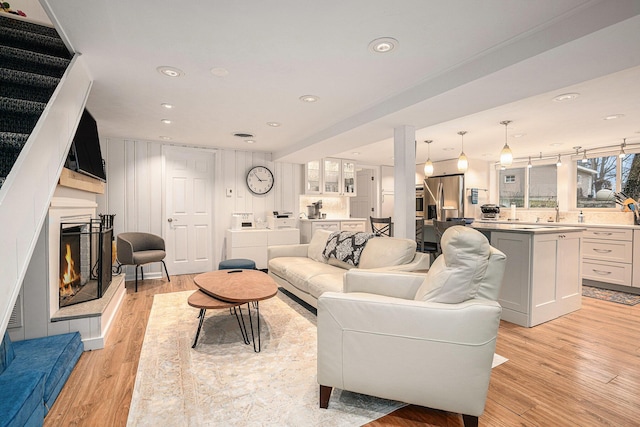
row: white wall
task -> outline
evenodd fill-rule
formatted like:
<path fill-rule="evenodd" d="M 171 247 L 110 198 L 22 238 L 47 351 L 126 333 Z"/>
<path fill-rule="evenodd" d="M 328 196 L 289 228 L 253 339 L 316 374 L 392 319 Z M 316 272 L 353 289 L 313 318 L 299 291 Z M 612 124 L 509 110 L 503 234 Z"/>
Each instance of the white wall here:
<path fill-rule="evenodd" d="M 253 212 L 256 218 L 266 219 L 274 210 L 283 211 L 292 211 L 297 219 L 299 213 L 298 198 L 301 193 L 304 170 L 303 165 L 288 163 L 272 162 L 270 153 L 240 151 L 217 149 L 215 153 L 214 204 L 214 266 L 224 257 L 225 250 L 224 231 L 231 226 L 231 216 L 233 212 Z M 114 225 L 114 234 L 129 231 L 143 231 L 163 235 L 162 200 L 162 149 L 163 143 L 112 138 L 101 141 L 102 153 L 106 163 L 107 173 L 106 193 L 97 197 L 98 213 L 115 214 Z M 275 179 L 274 189 L 264 196 L 255 196 L 246 187 L 246 174 L 251 167 L 256 165 L 268 166 L 273 171 Z M 161 264 L 153 263 L 145 267 L 145 278 L 161 277 Z M 133 279 L 134 271 L 131 267 L 126 280 Z M 226 188 L 232 189 L 233 197 L 226 197 Z"/>

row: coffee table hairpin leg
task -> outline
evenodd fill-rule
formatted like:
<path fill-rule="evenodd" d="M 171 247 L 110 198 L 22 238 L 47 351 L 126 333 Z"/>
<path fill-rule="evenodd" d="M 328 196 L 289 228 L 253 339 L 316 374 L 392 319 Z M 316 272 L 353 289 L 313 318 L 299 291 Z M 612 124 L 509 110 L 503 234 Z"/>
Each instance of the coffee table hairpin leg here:
<path fill-rule="evenodd" d="M 236 307 L 233 307 L 233 312 L 237 320 L 244 344 L 249 345 L 250 343 L 248 336 L 248 334 L 240 306 L 237 306 L 238 310 L 240 310 L 240 316 L 238 316 L 238 312 L 236 311 Z M 198 326 L 192 347 L 195 348 L 200 334 L 206 313 L 206 309 L 201 308 L 199 314 L 199 322 Z M 241 317 L 242 319 L 242 324 L 241 321 Z M 255 343 L 254 346 L 255 349 Z"/>
<path fill-rule="evenodd" d="M 250 324 L 251 329 L 254 352 L 260 352 L 261 350 L 260 322 L 259 302 L 255 300 L 254 305 L 256 311 L 257 323 L 258 346 L 256 347 L 255 337 L 254 335 L 253 324 L 251 316 L 251 309 L 250 307 L 251 303 L 247 303 L 248 313 Z"/>

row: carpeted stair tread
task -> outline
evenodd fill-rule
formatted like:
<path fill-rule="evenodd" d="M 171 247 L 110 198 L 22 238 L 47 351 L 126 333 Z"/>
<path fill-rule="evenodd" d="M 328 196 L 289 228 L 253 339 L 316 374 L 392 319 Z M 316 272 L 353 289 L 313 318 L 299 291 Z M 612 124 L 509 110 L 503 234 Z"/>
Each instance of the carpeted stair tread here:
<path fill-rule="evenodd" d="M 55 29 L 55 28 L 28 22 L 9 16 L 0 16 L 0 27 L 6 27 L 43 35 L 51 37 L 60 37 Z"/>
<path fill-rule="evenodd" d="M 20 113 L 30 115 L 35 115 L 40 116 L 46 106 L 46 103 L 31 101 L 20 99 L 0 97 L 0 114 L 11 113 Z"/>
<path fill-rule="evenodd" d="M 5 46 L 0 46 L 0 64 L 5 68 L 18 71 L 22 71 L 60 78 L 61 78 L 70 62 L 70 60 L 40 53 L 33 52 L 16 48 Z"/>
<path fill-rule="evenodd" d="M 25 133 L 30 134 L 35 126 L 39 118 L 39 114 L 24 114 L 12 112 L 4 112 L 0 112 L 0 132 L 21 133 Z"/>
<path fill-rule="evenodd" d="M 8 27 L 0 26 L 0 39 L 3 45 L 50 55 L 56 56 L 70 60 L 71 56 L 63 42 L 58 36 L 54 37 L 34 33 Z"/>
<path fill-rule="evenodd" d="M 0 97 L 14 98 L 47 103 L 51 97 L 60 80 L 59 78 L 24 72 L 0 68 Z"/>
<path fill-rule="evenodd" d="M 29 134 L 25 134 L 6 132 L 0 132 L 0 188 L 11 170 L 21 151 L 28 139 Z"/>

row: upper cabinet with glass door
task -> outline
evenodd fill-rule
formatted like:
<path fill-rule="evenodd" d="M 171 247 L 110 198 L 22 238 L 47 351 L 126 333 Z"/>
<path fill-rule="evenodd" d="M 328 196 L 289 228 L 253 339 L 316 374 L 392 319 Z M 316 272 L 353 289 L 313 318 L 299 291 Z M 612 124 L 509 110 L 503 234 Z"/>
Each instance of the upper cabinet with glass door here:
<path fill-rule="evenodd" d="M 342 160 L 342 172 L 343 194 L 349 196 L 356 196 L 356 169 L 354 161 Z"/>
<path fill-rule="evenodd" d="M 353 161 L 331 158 L 326 158 L 319 161 L 312 161 L 307 163 L 305 170 L 305 194 L 320 194 L 342 196 L 356 196 L 356 179 L 355 164 Z"/>
<path fill-rule="evenodd" d="M 307 162 L 305 169 L 305 194 L 322 194 L 322 190 L 322 162 L 319 160 Z"/>

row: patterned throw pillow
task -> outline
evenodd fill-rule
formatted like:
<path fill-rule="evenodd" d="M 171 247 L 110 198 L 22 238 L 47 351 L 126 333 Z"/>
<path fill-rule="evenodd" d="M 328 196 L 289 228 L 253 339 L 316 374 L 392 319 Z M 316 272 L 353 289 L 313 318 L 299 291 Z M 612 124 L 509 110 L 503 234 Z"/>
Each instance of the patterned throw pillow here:
<path fill-rule="evenodd" d="M 328 239 L 323 254 L 324 258 L 334 258 L 338 260 L 357 267 L 359 263 L 361 254 L 368 240 L 376 236 L 372 233 L 354 232 L 336 231 L 331 234 Z"/>

